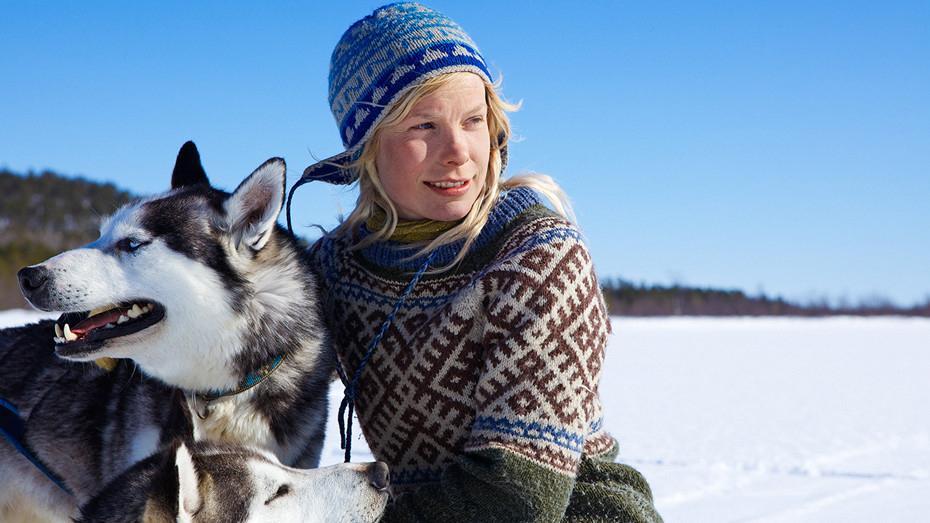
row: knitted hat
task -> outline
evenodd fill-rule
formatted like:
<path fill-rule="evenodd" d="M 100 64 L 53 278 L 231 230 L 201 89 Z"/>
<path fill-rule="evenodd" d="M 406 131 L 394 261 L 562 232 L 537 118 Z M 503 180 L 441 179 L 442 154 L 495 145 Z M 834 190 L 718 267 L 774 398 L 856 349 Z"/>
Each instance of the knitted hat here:
<path fill-rule="evenodd" d="M 347 167 L 355 159 L 389 108 L 409 90 L 429 78 L 451 72 L 472 72 L 491 82 L 487 66 L 476 45 L 460 26 L 441 13 L 416 3 L 406 2 L 386 5 L 356 22 L 344 33 L 332 54 L 329 75 L 329 101 L 341 135 L 346 151 L 308 167 L 297 185 L 316 180 L 339 184 L 350 184 L 357 178 L 355 172 Z"/>

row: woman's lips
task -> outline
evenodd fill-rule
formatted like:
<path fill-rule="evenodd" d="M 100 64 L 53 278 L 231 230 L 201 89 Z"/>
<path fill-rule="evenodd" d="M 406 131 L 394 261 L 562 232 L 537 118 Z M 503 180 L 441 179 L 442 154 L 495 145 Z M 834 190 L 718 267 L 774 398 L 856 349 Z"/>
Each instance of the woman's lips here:
<path fill-rule="evenodd" d="M 454 181 L 423 182 L 426 186 L 439 195 L 452 197 L 464 194 L 468 191 L 471 183 L 471 179 Z"/>

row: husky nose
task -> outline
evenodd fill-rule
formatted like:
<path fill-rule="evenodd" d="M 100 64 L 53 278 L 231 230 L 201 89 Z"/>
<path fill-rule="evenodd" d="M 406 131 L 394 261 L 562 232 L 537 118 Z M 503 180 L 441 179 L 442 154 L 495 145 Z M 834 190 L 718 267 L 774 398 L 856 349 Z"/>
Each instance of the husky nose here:
<path fill-rule="evenodd" d="M 378 461 L 370 465 L 368 469 L 368 478 L 372 486 L 379 491 L 384 491 L 390 486 L 389 473 L 389 469 L 386 463 Z"/>
<path fill-rule="evenodd" d="M 21 290 L 25 296 L 29 297 L 34 294 L 45 286 L 49 279 L 49 271 L 43 266 L 32 266 L 21 269 L 17 274 Z"/>

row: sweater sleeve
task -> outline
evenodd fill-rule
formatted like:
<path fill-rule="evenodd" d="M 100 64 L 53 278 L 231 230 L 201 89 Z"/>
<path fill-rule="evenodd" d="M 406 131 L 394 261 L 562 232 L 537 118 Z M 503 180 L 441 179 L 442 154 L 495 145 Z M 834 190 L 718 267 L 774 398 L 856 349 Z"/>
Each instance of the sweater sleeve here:
<path fill-rule="evenodd" d="M 465 450 L 506 449 L 548 469 L 570 478 L 574 477 L 588 435 L 600 426 L 600 406 L 597 391 L 609 327 L 608 319 L 590 256 L 576 229 L 567 226 L 538 232 L 513 249 L 504 262 L 487 273 L 484 279 L 487 321 L 483 344 L 485 348 L 482 372 L 476 388 L 476 417 Z"/>
<path fill-rule="evenodd" d="M 386 516 L 384 521 L 562 521 L 572 495 L 588 435 L 600 430 L 600 408 L 597 396 L 598 381 L 609 328 L 608 318 L 590 257 L 576 229 L 568 226 L 533 235 L 511 246 L 503 260 L 491 266 L 478 282 L 486 316 L 483 363 L 476 391 L 476 415 L 469 438 L 457 464 L 447 469 L 438 485 L 426 486 L 398 499 Z M 647 486 L 645 492 L 632 490 L 629 503 L 652 505 Z M 609 521 L 612 513 L 631 514 L 635 511 L 604 512 Z M 626 518 L 630 522 L 650 519 Z"/>

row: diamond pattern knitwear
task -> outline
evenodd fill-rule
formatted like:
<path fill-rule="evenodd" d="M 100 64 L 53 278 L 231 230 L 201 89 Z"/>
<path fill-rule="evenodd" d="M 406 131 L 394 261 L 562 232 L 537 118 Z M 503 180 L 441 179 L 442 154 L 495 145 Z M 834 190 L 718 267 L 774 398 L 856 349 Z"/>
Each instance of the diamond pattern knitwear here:
<path fill-rule="evenodd" d="M 465 260 L 451 271 L 425 274 L 400 307 L 359 380 L 354 402 L 360 425 L 375 457 L 390 464 L 392 484 L 399 495 L 384 521 L 658 521 L 647 482 L 632 468 L 612 462 L 617 450 L 616 442 L 604 429 L 598 388 L 610 324 L 589 253 L 577 228 L 542 205 L 536 193 L 527 187 L 504 191 Z M 413 256 L 421 246 L 386 240 L 355 251 L 349 248 L 370 232 L 362 225 L 357 238 L 325 236 L 311 250 L 323 289 L 325 311 L 341 367 L 349 372 L 357 368 L 374 333 L 384 321 L 424 258 Z M 433 267 L 450 263 L 462 245 L 458 242 L 433 251 Z"/>

